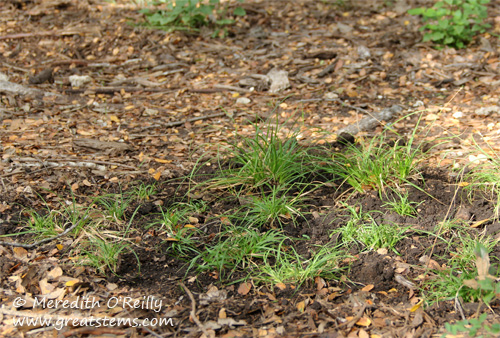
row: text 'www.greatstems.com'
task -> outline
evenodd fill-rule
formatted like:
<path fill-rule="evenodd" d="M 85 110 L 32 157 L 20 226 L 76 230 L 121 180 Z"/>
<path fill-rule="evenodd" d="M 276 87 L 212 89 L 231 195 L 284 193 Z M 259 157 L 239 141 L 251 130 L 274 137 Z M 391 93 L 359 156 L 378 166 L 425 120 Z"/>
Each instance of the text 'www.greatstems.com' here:
<path fill-rule="evenodd" d="M 73 318 L 69 317 L 63 318 L 44 317 L 43 315 L 39 317 L 24 317 L 22 315 L 13 319 L 14 326 L 51 326 L 60 331 L 64 327 L 69 325 L 74 326 L 87 326 L 96 328 L 103 327 L 116 327 L 120 326 L 139 327 L 149 327 L 164 326 L 169 325 L 174 326 L 172 318 L 153 318 L 149 319 L 129 318 L 90 317 L 86 318 Z"/>

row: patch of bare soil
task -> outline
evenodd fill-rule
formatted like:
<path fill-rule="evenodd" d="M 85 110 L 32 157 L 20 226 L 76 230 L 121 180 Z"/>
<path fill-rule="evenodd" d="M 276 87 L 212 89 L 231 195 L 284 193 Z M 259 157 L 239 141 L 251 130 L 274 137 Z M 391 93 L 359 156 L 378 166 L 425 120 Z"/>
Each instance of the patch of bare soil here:
<path fill-rule="evenodd" d="M 475 143 L 493 153 L 499 148 L 497 112 L 485 113 L 478 108 L 498 105 L 499 39 L 485 33 L 466 50 L 435 50 L 420 41 L 417 18 L 406 15 L 406 9 L 429 4 L 425 1 L 396 1 L 391 6 L 378 1 L 353 1 L 346 8 L 319 1 L 245 1 L 246 15 L 229 28 L 229 37 L 213 39 L 205 32 L 198 36 L 151 30 L 136 24 L 143 21 L 135 6 L 124 0 L 111 3 L 95 0 L 8 0 L 0 2 L 0 122 L 0 235 L 19 233 L 27 218 L 26 207 L 45 213 L 73 203 L 89 205 L 93 198 L 109 193 L 129 191 L 143 183 L 158 182 L 158 193 L 149 201 L 129 207 L 128 218 L 136 211 L 128 240 L 133 241 L 141 269 L 132 253 L 121 254 L 117 276 L 104 276 L 87 267 L 73 265 L 73 250 L 81 239 L 66 237 L 29 249 L 0 246 L 1 336 L 80 336 L 271 337 L 429 337 L 442 331 L 444 323 L 474 316 L 478 312 L 489 310 L 464 300 L 459 312 L 454 301 L 444 300 L 429 307 L 418 306 L 429 264 L 446 265 L 450 248 L 435 244 L 434 234 L 441 221 L 458 217 L 471 226 L 470 233 L 499 236 L 500 224 L 494 219 L 492 203 L 478 195 L 469 200 L 451 175 L 452 169 L 464 165 Z M 394 249 L 364 252 L 354 244 L 337 280 L 316 279 L 301 285 L 242 285 L 239 273 L 221 282 L 219 274 L 188 271 L 186 261 L 164 254 L 170 243 L 146 226 L 164 207 L 183 199 L 187 182 L 174 179 L 186 176 L 197 160 L 215 157 L 219 146 L 237 135 L 253 135 L 256 125 L 273 118 L 286 128 L 303 125 L 298 141 L 303 144 L 336 142 L 336 132 L 396 104 L 402 108 L 388 122 L 403 135 L 415 127 L 416 118 L 397 119 L 420 108 L 425 110 L 420 124 L 430 127 L 426 140 L 448 137 L 453 140 L 433 148 L 428 171 L 409 190 L 411 201 L 419 204 L 417 217 L 402 217 L 387 209 L 374 190 L 351 197 L 349 205 L 371 213 L 375 221 L 412 227 Z M 343 193 L 326 184 L 311 197 L 311 210 L 297 226 L 285 225 L 287 236 L 311 239 L 294 243 L 298 254 L 307 259 L 315 247 L 342 242 L 335 230 L 344 226 L 350 215 L 338 202 Z M 236 206 L 237 200 L 211 201 L 207 212 L 196 216 L 210 239 L 221 231 L 221 226 L 207 221 Z M 172 319 L 162 325 L 114 325 L 80 324 L 90 316 L 101 318 Z M 39 324 L 15 326 L 20 313 L 31 318 L 42 317 L 70 322 L 58 333 Z M 290 86 L 273 94 L 264 78 L 273 69 L 286 71 Z M 76 308 L 58 306 L 39 308 L 32 303 L 35 299 L 79 301 Z M 371 137 L 383 129 L 378 123 L 361 130 L 358 136 Z M 489 4 L 490 18 L 499 17 L 499 3 Z M 499 302 L 493 301 L 489 311 L 499 315 Z M 13 237 L 18 241 L 31 241 L 30 235 Z M 82 296 L 96 303 L 82 307 Z M 490 256 L 500 258 L 500 248 L 496 247 Z M 21 297 L 26 303 L 14 303 Z M 498 21 L 491 22 L 498 31 Z"/>

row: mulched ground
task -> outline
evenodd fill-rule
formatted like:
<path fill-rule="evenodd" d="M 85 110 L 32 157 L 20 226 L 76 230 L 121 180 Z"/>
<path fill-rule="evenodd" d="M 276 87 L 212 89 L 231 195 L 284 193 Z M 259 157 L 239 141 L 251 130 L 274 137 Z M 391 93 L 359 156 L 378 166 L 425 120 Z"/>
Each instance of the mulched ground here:
<path fill-rule="evenodd" d="M 185 176 L 197 160 L 214 156 L 222 142 L 231 141 L 237 131 L 240 135 L 253 135 L 256 124 L 277 116 L 280 123 L 291 129 L 294 121 L 303 124 L 300 140 L 303 144 L 336 142 L 335 131 L 396 103 L 404 108 L 399 117 L 419 109 L 425 110 L 421 124 L 430 128 L 427 140 L 448 136 L 453 141 L 434 148 L 424 173 L 425 190 L 433 199 L 416 189 L 411 191 L 412 202 L 421 202 L 418 218 L 400 217 L 386 210 L 375 192 L 357 195 L 348 202 L 377 212 L 377 220 L 397 223 L 432 232 L 441 220 L 459 214 L 467 223 L 492 218 L 492 204 L 479 196 L 469 201 L 456 184 L 456 170 L 472 159 L 475 141 L 488 152 L 499 150 L 499 113 L 481 114 L 479 108 L 499 105 L 499 39 L 485 33 L 466 50 L 436 50 L 420 42 L 419 19 L 405 14 L 408 8 L 427 5 L 429 1 L 397 1 L 389 6 L 383 1 L 355 1 L 344 7 L 317 1 L 247 1 L 242 5 L 248 14 L 229 29 L 229 37 L 212 39 L 208 30 L 198 36 L 147 29 L 136 25 L 143 20 L 136 7 L 125 1 L 9 0 L 0 3 L 0 70 L 6 77 L 0 87 L 1 145 L 0 234 L 18 232 L 24 208 L 45 209 L 45 203 L 58 208 L 58 195 L 84 204 L 93 196 L 128 190 L 142 182 L 157 182 L 159 194 L 141 208 L 138 219 L 145 221 L 159 211 L 157 205 L 169 203 L 185 189 L 170 179 Z M 162 310 L 94 308 L 90 311 L 53 311 L 53 316 L 78 316 L 101 315 L 144 318 L 172 318 L 174 324 L 147 330 L 136 328 L 65 328 L 59 335 L 176 336 L 200 336 L 199 327 L 190 314 L 192 304 L 196 304 L 197 316 L 210 335 L 252 337 L 429 337 L 440 332 L 445 322 L 462 319 L 451 300 L 411 312 L 420 295 L 395 276 L 418 282 L 427 269 L 422 256 L 444 252 L 431 238 L 412 233 L 394 248 L 398 251 L 361 253 L 353 247 L 351 268 L 343 272 L 342 282 L 315 280 L 299 287 L 290 284 L 283 288 L 253 285 L 248 293 L 239 292 L 239 284 L 221 283 L 215 274 L 185 275 L 184 263 L 161 253 L 166 244 L 138 225 L 134 231 L 141 268 L 139 276 L 134 256 L 122 256 L 119 273 L 123 278 L 101 276 L 86 267 L 75 267 L 67 262 L 71 252 L 59 251 L 56 241 L 25 252 L 0 246 L 1 302 L 10 310 L 17 295 L 40 295 L 51 281 L 55 290 L 67 288 L 66 300 L 85 294 L 106 300 L 112 297 L 154 298 L 163 302 Z M 312 239 L 298 251 L 306 256 L 313 245 L 324 245 L 340 239 L 329 236 L 332 230 L 342 226 L 349 216 L 337 203 L 339 194 L 333 186 L 326 186 L 316 192 L 310 217 L 297 227 L 284 227 L 287 234 L 294 237 L 308 236 Z M 287 71 L 291 87 L 273 94 L 257 80 L 274 68 Z M 0 336 L 54 336 L 53 330 L 13 327 L 11 316 L 4 312 Z M 493 32 L 500 32 L 500 5 L 489 4 Z M 500 230 L 500 223 L 491 221 L 471 230 L 496 235 Z M 200 220 L 225 211 L 232 205 L 211 202 L 209 215 L 200 215 Z M 401 120 L 394 125 L 402 134 L 415 127 L 415 118 Z M 89 82 L 78 88 L 70 86 L 71 75 L 89 76 Z M 473 316 L 479 304 L 465 304 L 465 316 Z M 381 126 L 359 134 L 366 139 L 380 133 Z M 60 266 L 63 275 L 53 279 L 46 275 Z M 73 277 L 81 280 L 75 288 L 63 284 Z M 194 296 L 194 301 L 179 283 L 184 283 Z M 12 87 L 12 83 L 23 85 L 23 91 Z M 500 257 L 499 247 L 490 255 Z M 491 306 L 498 315 L 498 301 Z M 207 229 L 207 233 L 217 233 L 216 227 Z M 250 103 L 237 101 L 244 96 Z M 40 313 L 29 308 L 25 313 Z"/>

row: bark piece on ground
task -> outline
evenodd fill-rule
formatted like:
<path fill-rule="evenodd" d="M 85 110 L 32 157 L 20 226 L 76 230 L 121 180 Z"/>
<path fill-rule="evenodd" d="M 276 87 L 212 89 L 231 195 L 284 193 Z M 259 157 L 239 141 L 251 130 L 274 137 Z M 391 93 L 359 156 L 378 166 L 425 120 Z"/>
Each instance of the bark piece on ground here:
<path fill-rule="evenodd" d="M 380 112 L 374 113 L 360 120 L 360 121 L 350 125 L 337 131 L 337 135 L 344 135 L 344 139 L 348 135 L 355 135 L 361 131 L 366 131 L 375 129 L 382 121 L 387 121 L 393 118 L 393 116 L 401 112 L 403 108 L 397 105 L 393 105 L 392 107 L 381 110 Z"/>
<path fill-rule="evenodd" d="M 75 139 L 73 142 L 74 146 L 81 148 L 89 149 L 95 151 L 102 151 L 107 153 L 114 154 L 122 153 L 126 151 L 131 150 L 131 148 L 128 144 L 117 142 L 103 141 L 92 139 L 87 139 L 83 138 L 81 139 Z"/>

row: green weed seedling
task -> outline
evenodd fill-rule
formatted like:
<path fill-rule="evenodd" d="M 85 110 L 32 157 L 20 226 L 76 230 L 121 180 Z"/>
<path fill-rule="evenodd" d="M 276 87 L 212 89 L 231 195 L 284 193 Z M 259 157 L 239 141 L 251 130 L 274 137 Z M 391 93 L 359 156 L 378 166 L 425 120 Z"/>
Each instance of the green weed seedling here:
<path fill-rule="evenodd" d="M 155 184 L 146 184 L 142 182 L 141 183 L 141 184 L 135 187 L 129 192 L 127 194 L 132 198 L 140 202 L 148 201 L 149 199 L 157 193 Z"/>
<path fill-rule="evenodd" d="M 477 277 L 473 279 L 467 279 L 463 280 L 463 288 L 473 291 L 465 294 L 467 295 L 474 295 L 477 299 L 488 305 L 492 300 L 500 298 L 500 284 L 494 276 L 490 275 L 490 262 L 488 254 L 489 249 L 481 243 L 477 242 L 474 250 L 475 258 L 475 263 L 477 271 Z M 487 313 L 483 313 L 479 317 L 460 321 L 453 324 L 445 323 L 445 327 L 448 332 L 452 334 L 456 334 L 460 332 L 467 332 L 469 336 L 474 337 L 479 333 L 488 337 L 498 336 L 500 332 L 500 323 L 495 323 L 491 325 L 486 324 Z M 446 333 L 441 336 L 446 338 Z"/>
<path fill-rule="evenodd" d="M 303 199 L 300 194 L 296 196 L 291 196 L 288 191 L 278 186 L 274 186 L 269 193 L 250 197 L 248 203 L 245 207 L 244 215 L 237 214 L 232 217 L 236 219 L 242 219 L 243 222 L 250 224 L 256 227 L 260 227 L 267 224 L 271 227 L 275 227 L 277 223 L 280 226 L 284 225 L 282 219 L 290 219 L 295 222 L 296 217 L 303 217 L 303 215 L 300 211 L 300 207 L 302 206 Z"/>
<path fill-rule="evenodd" d="M 60 208 L 59 210 L 55 210 L 49 206 L 47 202 L 44 201 L 45 207 L 45 212 L 40 212 L 30 209 L 24 211 L 30 216 L 27 220 L 23 231 L 15 234 L 10 234 L 7 236 L 13 236 L 25 234 L 33 234 L 35 240 L 57 236 L 61 232 L 75 224 L 78 225 L 70 232 L 73 234 L 77 234 L 89 221 L 89 214 L 91 211 L 91 207 L 83 207 L 78 204 L 74 196 L 72 196 L 72 201 L 65 201 L 61 199 L 59 202 Z"/>
<path fill-rule="evenodd" d="M 108 215 L 118 222 L 121 222 L 125 220 L 125 213 L 128 208 L 131 204 L 131 198 L 125 198 L 125 195 L 122 193 L 119 194 L 113 194 L 102 196 L 97 197 L 95 201 L 96 205 L 103 207 Z"/>
<path fill-rule="evenodd" d="M 213 37 L 218 36 L 221 31 L 224 33 L 224 26 L 234 23 L 234 20 L 230 18 L 229 7 L 219 0 L 210 0 L 207 2 L 203 0 L 156 0 L 155 5 L 165 9 L 152 10 L 147 8 L 140 10 L 145 16 L 150 26 L 171 31 L 176 30 L 180 30 L 192 32 L 198 32 L 200 27 L 212 24 L 216 27 Z M 235 16 L 242 16 L 246 15 L 245 11 L 242 7 L 238 7 L 233 10 L 231 14 Z M 238 1 L 243 2 L 243 0 Z"/>
<path fill-rule="evenodd" d="M 407 12 L 412 15 L 421 15 L 423 22 L 428 22 L 420 29 L 428 31 L 424 35 L 423 41 L 431 41 L 439 46 L 448 46 L 456 48 L 463 48 L 472 40 L 475 35 L 483 33 L 491 26 L 484 22 L 488 16 L 486 4 L 488 4 L 490 0 L 445 0 L 437 1 L 431 8 L 417 8 L 411 9 Z"/>
<path fill-rule="evenodd" d="M 500 333 L 500 323 L 495 323 L 490 326 L 486 324 L 487 315 L 488 314 L 484 313 L 477 318 L 474 318 L 466 320 L 459 321 L 453 324 L 445 323 L 445 327 L 446 331 L 454 337 L 458 337 L 462 333 L 467 333 L 469 337 L 476 337 L 479 332 L 481 332 L 485 334 L 478 337 L 497 337 Z M 446 338 L 450 336 L 445 333 L 441 335 L 441 338 Z"/>
<path fill-rule="evenodd" d="M 78 260 L 78 264 L 92 266 L 105 276 L 109 270 L 110 272 L 116 275 L 119 265 L 120 256 L 127 252 L 131 252 L 136 258 L 140 270 L 140 262 L 138 257 L 134 250 L 131 247 L 130 243 L 123 238 L 118 238 L 111 240 L 98 235 L 89 235 L 85 243 L 80 247 L 81 254 Z"/>
<path fill-rule="evenodd" d="M 281 231 L 275 230 L 271 230 L 263 233 L 251 227 L 245 226 L 236 227 L 232 226 L 219 234 L 212 245 L 208 246 L 203 250 L 191 262 L 187 271 L 194 269 L 199 272 L 216 271 L 221 278 L 230 277 L 237 271 L 245 271 L 249 276 L 252 272 L 251 268 L 255 265 L 261 265 L 264 258 L 276 257 L 278 252 L 287 238 Z"/>
<path fill-rule="evenodd" d="M 166 251 L 167 254 L 174 256 L 180 259 L 189 259 L 195 255 L 199 255 L 198 242 L 195 236 L 199 234 L 199 232 L 197 228 L 189 223 L 189 216 L 194 213 L 205 210 L 204 204 L 194 203 L 190 204 L 184 203 L 179 203 L 167 209 L 161 208 L 161 217 L 148 224 L 147 229 L 153 228 L 160 234 L 165 233 L 167 238 L 167 242 L 170 243 Z"/>
<path fill-rule="evenodd" d="M 343 251 L 340 247 L 323 246 L 312 254 L 310 259 L 305 259 L 298 254 L 292 246 L 287 250 L 281 248 L 277 251 L 272 253 L 272 257 L 264 256 L 264 264 L 258 265 L 256 267 L 260 273 L 254 280 L 272 284 L 283 283 L 291 283 L 299 286 L 308 281 L 312 281 L 316 277 L 321 277 L 329 280 L 337 278 L 342 269 L 339 265 L 340 261 L 348 256 Z"/>
<path fill-rule="evenodd" d="M 477 157 L 478 161 L 483 159 L 483 163 L 481 163 L 464 176 L 464 181 L 468 184 L 463 188 L 468 192 L 470 199 L 479 192 L 483 193 L 486 198 L 490 198 L 493 202 L 494 206 L 494 218 L 500 218 L 500 158 L 491 147 L 487 148 L 488 151 L 476 144 L 479 153 Z"/>
<path fill-rule="evenodd" d="M 362 244 L 369 250 L 376 250 L 380 248 L 385 248 L 393 250 L 397 254 L 394 248 L 397 243 L 402 239 L 405 238 L 404 234 L 410 227 L 402 228 L 395 224 L 391 224 L 377 223 L 371 214 L 362 212 L 361 207 L 357 210 L 357 208 L 352 206 L 347 206 L 347 208 L 351 214 L 351 217 L 344 226 L 333 231 L 331 235 L 339 233 L 345 246 L 349 246 L 352 242 Z"/>
<path fill-rule="evenodd" d="M 59 219 L 60 215 L 58 211 L 50 210 L 45 214 L 39 213 L 33 210 L 26 211 L 30 216 L 27 222 L 26 227 L 26 231 L 17 234 L 33 234 L 36 240 L 53 237 L 58 235 L 58 230 L 60 223 Z"/>
<path fill-rule="evenodd" d="M 391 201 L 386 202 L 383 206 L 390 210 L 391 210 L 402 216 L 416 217 L 417 213 L 416 207 L 418 207 L 422 202 L 418 203 L 409 201 L 408 199 L 409 197 L 408 193 L 402 193 L 394 190 L 395 198 Z"/>

